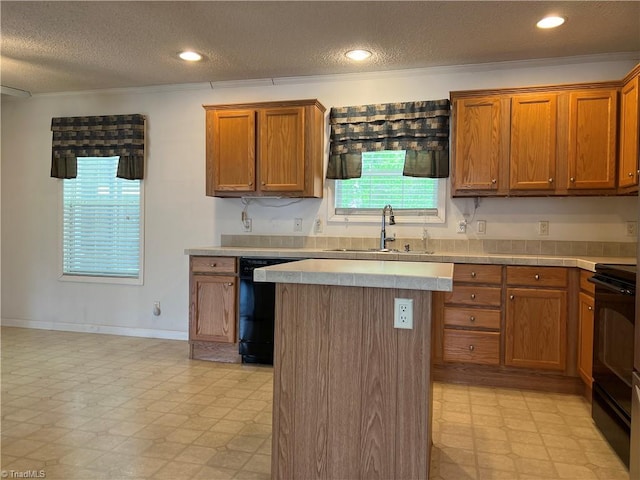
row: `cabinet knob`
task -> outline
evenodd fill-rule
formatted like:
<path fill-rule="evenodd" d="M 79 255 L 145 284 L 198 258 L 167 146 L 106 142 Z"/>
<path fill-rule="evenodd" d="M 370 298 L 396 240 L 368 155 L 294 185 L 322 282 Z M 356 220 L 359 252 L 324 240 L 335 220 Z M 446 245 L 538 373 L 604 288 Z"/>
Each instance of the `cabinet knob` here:
<path fill-rule="evenodd" d="M 496 180 L 495 178 L 491 180 L 492 185 L 493 184 L 496 184 L 497 182 L 497 178 Z"/>
<path fill-rule="evenodd" d="M 592 306 L 588 306 L 588 310 L 591 311 L 593 310 L 593 307 Z"/>
<path fill-rule="evenodd" d="M 267 184 L 265 182 L 261 182 L 262 187 L 263 186 Z"/>
<path fill-rule="evenodd" d="M 248 185 L 251 186 L 253 185 L 253 182 L 249 182 Z"/>
<path fill-rule="evenodd" d="M 210 262 L 209 267 L 213 268 L 217 266 L 217 264 L 215 263 L 211 263 Z"/>
<path fill-rule="evenodd" d="M 575 177 L 571 177 L 570 180 L 572 183 L 575 182 Z"/>
<path fill-rule="evenodd" d="M 469 351 L 473 352 L 475 348 L 474 345 L 469 345 Z"/>
<path fill-rule="evenodd" d="M 510 295 L 509 299 L 510 298 L 512 300 L 514 300 L 515 296 L 514 298 L 514 295 Z"/>
<path fill-rule="evenodd" d="M 539 274 L 535 274 L 534 276 L 535 280 L 539 280 L 540 279 L 540 275 Z"/>
<path fill-rule="evenodd" d="M 475 316 L 470 316 L 469 320 L 471 321 L 469 322 L 475 322 L 476 319 Z"/>
<path fill-rule="evenodd" d="M 633 173 L 631 172 L 629 173 L 628 174 L 629 177 L 633 177 Z"/>
<path fill-rule="evenodd" d="M 233 282 L 229 282 L 225 284 L 228 286 L 233 286 Z"/>
<path fill-rule="evenodd" d="M 476 272 L 471 272 L 471 277 L 474 278 L 476 277 Z"/>
<path fill-rule="evenodd" d="M 475 294 L 471 294 L 471 299 L 475 299 L 476 297 L 476 295 Z"/>
<path fill-rule="evenodd" d="M 554 179 L 553 178 L 549 178 L 548 181 L 549 183 L 553 183 Z"/>

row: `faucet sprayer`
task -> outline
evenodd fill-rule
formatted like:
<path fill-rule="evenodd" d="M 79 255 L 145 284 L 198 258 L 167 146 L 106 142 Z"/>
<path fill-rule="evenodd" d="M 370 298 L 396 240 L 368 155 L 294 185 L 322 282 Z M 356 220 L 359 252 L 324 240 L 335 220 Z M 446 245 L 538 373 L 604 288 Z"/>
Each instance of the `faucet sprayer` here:
<path fill-rule="evenodd" d="M 389 225 L 395 225 L 395 219 L 393 209 L 391 205 L 387 204 L 382 210 L 382 221 L 381 225 L 380 246 L 380 250 L 387 250 L 386 242 L 395 241 L 395 237 L 386 237 L 386 216 L 387 210 L 389 213 Z"/>

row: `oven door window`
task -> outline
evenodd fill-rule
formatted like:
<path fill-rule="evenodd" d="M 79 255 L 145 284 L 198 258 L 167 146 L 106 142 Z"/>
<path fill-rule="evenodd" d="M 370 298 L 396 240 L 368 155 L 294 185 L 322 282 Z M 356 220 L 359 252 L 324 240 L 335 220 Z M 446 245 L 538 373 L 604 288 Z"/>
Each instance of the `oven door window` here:
<path fill-rule="evenodd" d="M 594 368 L 593 375 L 595 380 L 626 409 L 630 407 L 630 399 L 627 393 L 631 387 L 633 366 L 634 338 L 634 319 L 635 309 L 634 296 L 615 294 L 597 289 L 596 294 L 596 321 L 594 353 Z"/>

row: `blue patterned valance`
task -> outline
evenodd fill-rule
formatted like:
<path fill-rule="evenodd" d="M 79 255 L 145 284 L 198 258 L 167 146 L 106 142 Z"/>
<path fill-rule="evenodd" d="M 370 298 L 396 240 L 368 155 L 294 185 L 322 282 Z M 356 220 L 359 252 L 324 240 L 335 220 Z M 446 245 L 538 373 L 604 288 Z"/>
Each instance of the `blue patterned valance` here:
<path fill-rule="evenodd" d="M 367 105 L 332 108 L 330 112 L 331 142 L 327 178 L 334 179 L 357 178 L 361 176 L 361 152 L 388 150 L 406 150 L 406 160 L 403 174 L 407 176 L 438 178 L 449 177 L 449 123 L 450 103 L 448 98 L 441 100 Z"/>
<path fill-rule="evenodd" d="M 127 179 L 142 179 L 144 175 L 144 150 L 145 116 L 138 114 L 130 115 L 95 116 L 87 117 L 60 117 L 52 119 L 51 128 L 53 134 L 51 176 L 57 178 L 75 178 L 77 174 L 77 157 L 96 157 L 119 156 L 117 177 Z"/>

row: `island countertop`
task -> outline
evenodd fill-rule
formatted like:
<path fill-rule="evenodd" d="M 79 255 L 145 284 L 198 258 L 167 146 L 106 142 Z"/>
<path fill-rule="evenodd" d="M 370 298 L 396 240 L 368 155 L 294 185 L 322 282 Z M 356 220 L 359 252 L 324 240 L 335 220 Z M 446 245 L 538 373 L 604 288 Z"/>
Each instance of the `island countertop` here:
<path fill-rule="evenodd" d="M 254 269 L 254 281 L 262 282 L 308 284 L 384 288 L 392 288 L 435 291 L 451 291 L 453 284 L 453 263 L 425 262 L 322 259 L 308 259 Z"/>

